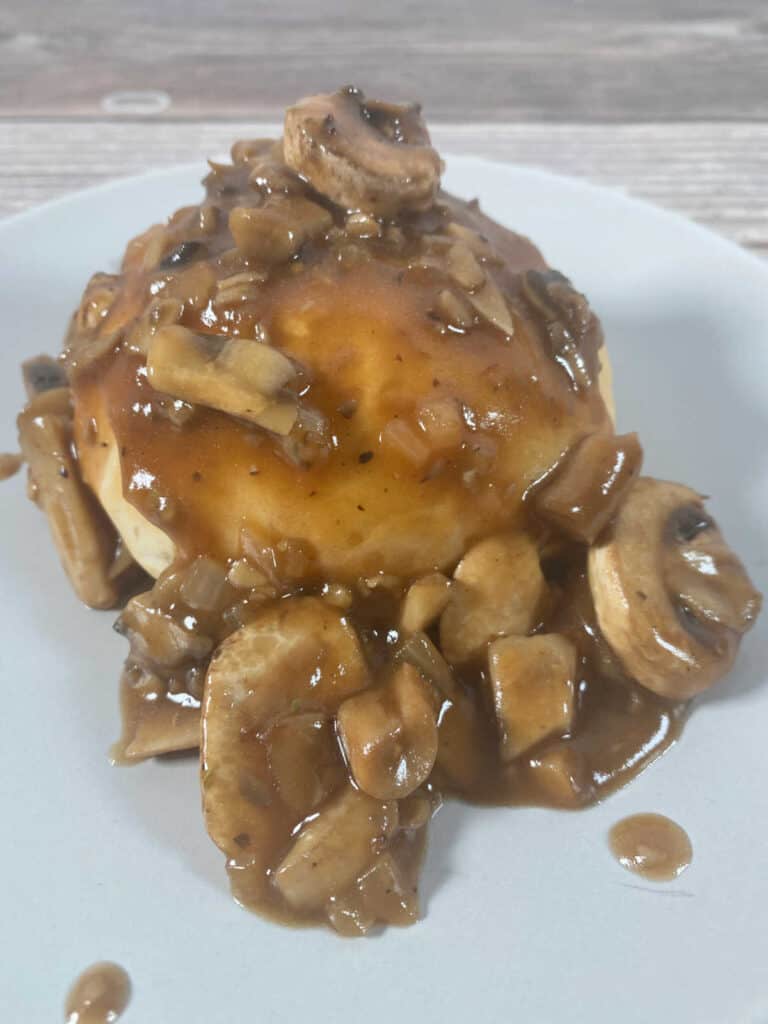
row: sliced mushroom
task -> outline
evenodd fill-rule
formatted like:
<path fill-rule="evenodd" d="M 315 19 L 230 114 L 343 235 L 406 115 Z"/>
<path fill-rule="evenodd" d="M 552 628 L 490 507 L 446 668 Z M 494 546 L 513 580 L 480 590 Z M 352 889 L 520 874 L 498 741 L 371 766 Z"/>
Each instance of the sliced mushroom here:
<path fill-rule="evenodd" d="M 270 604 L 220 645 L 211 661 L 205 685 L 201 749 L 203 806 L 209 835 L 229 858 L 233 884 L 242 902 L 261 909 L 276 898 L 267 873 L 276 867 L 305 811 L 295 809 L 311 795 L 311 802 L 331 796 L 323 787 L 317 792 L 307 779 L 291 789 L 285 774 L 285 759 L 303 749 L 311 759 L 317 752 L 317 744 L 303 744 L 297 735 L 307 723 L 305 719 L 289 727 L 285 719 L 314 713 L 331 719 L 343 701 L 368 685 L 368 672 L 356 634 L 345 618 L 336 610 L 316 598 L 292 598 Z M 334 781 L 333 758 L 346 779 L 341 753 L 336 743 L 322 754 L 323 774 L 313 785 Z M 345 875 L 347 885 L 370 865 L 355 863 Z M 293 765 L 298 776 L 313 772 L 313 763 Z"/>
<path fill-rule="evenodd" d="M 69 389 L 56 388 L 43 391 L 30 402 L 17 420 L 21 451 L 27 464 L 37 503 L 44 511 L 63 566 L 78 597 L 89 606 L 96 608 L 113 608 L 119 599 L 119 588 L 110 575 L 117 539 L 114 529 L 93 495 L 82 481 L 73 449 L 71 401 Z"/>
<path fill-rule="evenodd" d="M 451 581 L 440 572 L 435 572 L 417 580 L 409 587 L 402 604 L 400 616 L 400 629 L 406 634 L 422 632 L 434 623 L 444 610 L 450 599 Z"/>
<path fill-rule="evenodd" d="M 535 624 L 547 588 L 540 566 L 537 547 L 530 538 L 522 534 L 492 536 L 476 544 L 464 557 L 455 570 L 451 599 L 440 620 L 440 646 L 448 661 L 454 663 L 464 662 L 480 654 L 488 641 L 504 635 L 525 635 Z"/>
<path fill-rule="evenodd" d="M 285 120 L 284 151 L 287 164 L 318 191 L 346 210 L 365 210 L 379 216 L 393 216 L 401 209 L 424 210 L 432 206 L 439 186 L 441 163 L 438 153 L 429 145 L 429 137 L 417 106 L 397 106 L 367 102 L 359 90 L 347 89 L 333 94 L 308 97 L 287 110 Z"/>
<path fill-rule="evenodd" d="M 339 755 L 333 720 L 323 712 L 311 711 L 280 718 L 265 734 L 268 762 L 279 796 L 300 820 L 320 806 L 329 794 L 340 788 L 347 778 L 345 767 Z"/>
<path fill-rule="evenodd" d="M 602 329 L 585 296 L 577 291 L 566 277 L 554 270 L 528 270 L 521 277 L 521 295 L 547 337 L 550 354 L 567 374 L 575 391 L 588 388 L 598 376 L 598 351 L 603 341 Z"/>
<path fill-rule="evenodd" d="M 442 700 L 439 716 L 437 757 L 435 763 L 435 774 L 439 784 L 444 784 L 450 789 L 466 795 L 472 793 L 478 781 L 487 774 L 494 756 L 493 745 L 494 738 L 473 696 L 461 685 L 436 647 L 425 633 L 414 633 L 403 642 L 396 654 L 397 660 L 415 666 L 424 677 L 431 682 Z"/>
<path fill-rule="evenodd" d="M 159 328 L 151 339 L 147 363 L 149 380 L 154 388 L 190 403 L 208 406 L 250 421 L 281 435 L 287 435 L 295 422 L 297 413 L 295 401 L 281 398 L 278 393 L 295 374 L 294 365 L 281 352 L 262 342 L 196 334 L 183 326 L 171 325 Z"/>
<path fill-rule="evenodd" d="M 545 739 L 565 734 L 569 731 L 574 713 L 577 650 L 566 637 L 554 634 L 526 637 L 505 637 L 493 642 L 488 652 L 493 703 L 499 728 L 502 761 L 510 761 Z"/>
<path fill-rule="evenodd" d="M 706 512 L 701 497 L 683 485 L 643 477 L 635 483 L 614 524 L 589 555 L 589 579 L 600 629 L 620 660 L 627 674 L 649 689 L 665 697 L 684 701 L 710 686 L 731 669 L 742 636 L 754 623 L 762 603 L 744 568 Z"/>
<path fill-rule="evenodd" d="M 236 207 L 230 213 L 229 224 L 236 246 L 248 258 L 269 265 L 285 262 L 297 253 L 306 242 L 324 234 L 332 226 L 332 217 L 325 208 L 305 198 L 299 196 L 274 198 L 259 207 Z"/>
<path fill-rule="evenodd" d="M 344 891 L 374 865 L 379 854 L 396 832 L 398 824 L 397 801 L 380 802 L 348 785 L 337 797 L 304 825 L 274 873 L 274 885 L 290 906 L 304 911 L 321 909 L 331 897 Z"/>
<path fill-rule="evenodd" d="M 354 780 L 361 790 L 379 799 L 385 800 L 405 797 L 427 781 L 435 763 L 438 746 L 437 714 L 441 703 L 420 673 L 411 664 L 401 663 L 387 683 L 354 696 L 343 703 L 337 714 L 337 728 Z"/>
<path fill-rule="evenodd" d="M 639 474 L 642 462 L 642 449 L 635 433 L 621 436 L 606 434 L 594 434 L 582 439 L 566 457 L 563 463 L 535 494 L 534 505 L 537 515 L 577 541 L 591 544 L 614 515 Z"/>

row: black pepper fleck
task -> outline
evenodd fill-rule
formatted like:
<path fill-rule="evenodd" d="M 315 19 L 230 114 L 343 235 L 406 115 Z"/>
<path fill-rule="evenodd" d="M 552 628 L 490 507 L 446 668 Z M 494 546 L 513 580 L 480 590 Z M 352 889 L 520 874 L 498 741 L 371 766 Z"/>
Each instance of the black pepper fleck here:
<path fill-rule="evenodd" d="M 358 503 L 357 508 L 360 511 L 365 511 L 365 507 Z"/>
<path fill-rule="evenodd" d="M 202 475 L 199 471 L 195 471 L 192 473 L 192 477 L 193 481 L 198 482 L 202 480 Z"/>
<path fill-rule="evenodd" d="M 362 464 L 369 463 L 373 458 L 375 454 L 371 451 L 366 451 L 361 453 L 358 457 L 358 462 Z"/>

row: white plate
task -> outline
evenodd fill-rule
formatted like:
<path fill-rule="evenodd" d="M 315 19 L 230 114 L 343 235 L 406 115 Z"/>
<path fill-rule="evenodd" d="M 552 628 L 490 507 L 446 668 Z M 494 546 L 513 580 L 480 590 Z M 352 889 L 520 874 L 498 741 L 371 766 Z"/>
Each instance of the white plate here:
<path fill-rule="evenodd" d="M 58 569 L 42 516 L 25 500 L 21 475 L 0 488 L 0 672 L 3 686 L 0 779 L 3 828 L 0 981 L 2 1019 L 33 1024 L 60 1020 L 64 993 L 78 971 L 96 959 L 111 958 L 128 967 L 135 993 L 125 1020 L 149 1024 L 250 1021 L 452 1024 L 460 1022 L 752 1022 L 768 1022 L 766 951 L 768 822 L 766 794 L 768 614 L 750 637 L 733 677 L 696 709 L 681 743 L 629 787 L 597 808 L 576 814 L 534 810 L 475 810 L 451 803 L 434 823 L 423 889 L 426 917 L 419 925 L 368 940 L 344 941 L 323 930 L 283 930 L 239 909 L 229 898 L 222 860 L 203 830 L 194 762 L 180 761 L 114 770 L 105 757 L 118 728 L 116 683 L 125 643 L 110 630 L 112 616 L 79 607 Z M 465 196 L 479 195 L 487 211 L 536 239 L 551 262 L 574 277 L 603 319 L 614 363 L 621 428 L 641 431 L 650 473 L 685 481 L 713 497 L 711 507 L 764 590 L 768 544 L 768 268 L 744 252 L 680 218 L 613 193 L 545 174 L 464 158 L 449 159 L 447 187 Z M 14 412 L 23 402 L 17 366 L 23 357 L 58 349 L 67 318 L 92 270 L 114 268 L 128 237 L 199 195 L 199 166 L 133 179 L 72 197 L 0 224 L 0 450 L 15 449 Z M 665 812 L 687 827 L 695 848 L 694 865 L 674 884 L 656 887 L 640 882 L 613 862 L 604 843 L 607 827 L 628 812 Z"/>

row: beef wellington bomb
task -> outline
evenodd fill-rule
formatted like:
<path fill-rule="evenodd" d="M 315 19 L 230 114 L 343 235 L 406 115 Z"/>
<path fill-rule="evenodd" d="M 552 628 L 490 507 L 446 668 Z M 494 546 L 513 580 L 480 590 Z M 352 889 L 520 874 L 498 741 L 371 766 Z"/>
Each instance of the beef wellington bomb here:
<path fill-rule="evenodd" d="M 346 934 L 362 933 L 377 921 L 407 923 L 417 916 L 416 879 L 427 823 L 442 791 L 484 801 L 581 807 L 632 776 L 676 737 L 689 698 L 728 671 L 760 599 L 694 491 L 640 476 L 642 453 L 636 434 L 616 436 L 603 332 L 587 301 L 530 243 L 439 188 L 442 166 L 416 106 L 367 101 L 355 88 L 302 100 L 287 111 L 282 139 L 236 142 L 230 164 L 211 164 L 202 199 L 129 243 L 119 274 L 94 276 L 71 325 L 61 362 L 29 366 L 31 400 L 19 423 L 34 496 L 48 514 L 61 557 L 80 597 L 98 607 L 113 606 L 139 566 L 151 579 L 123 606 L 118 625 L 131 644 L 122 684 L 124 731 L 115 756 L 128 761 L 200 746 L 204 811 L 210 835 L 226 855 L 234 893 L 247 906 L 293 921 L 327 921 Z"/>

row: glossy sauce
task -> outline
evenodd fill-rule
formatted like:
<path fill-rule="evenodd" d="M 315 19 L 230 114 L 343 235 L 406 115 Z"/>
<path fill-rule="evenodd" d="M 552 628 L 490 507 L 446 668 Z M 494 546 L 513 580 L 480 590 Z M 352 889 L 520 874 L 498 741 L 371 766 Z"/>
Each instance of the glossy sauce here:
<path fill-rule="evenodd" d="M 127 972 L 117 964 L 109 962 L 100 962 L 91 966 L 78 977 L 68 994 L 65 1005 L 65 1024 L 110 1024 L 118 1020 L 129 1004 L 131 993 L 131 983 Z"/>
<path fill-rule="evenodd" d="M 612 827 L 609 834 L 609 845 L 614 856 L 623 867 L 649 881 L 661 882 L 674 880 L 690 865 L 693 855 L 691 841 L 684 829 L 669 818 L 656 814 L 637 814 L 621 820 Z"/>

